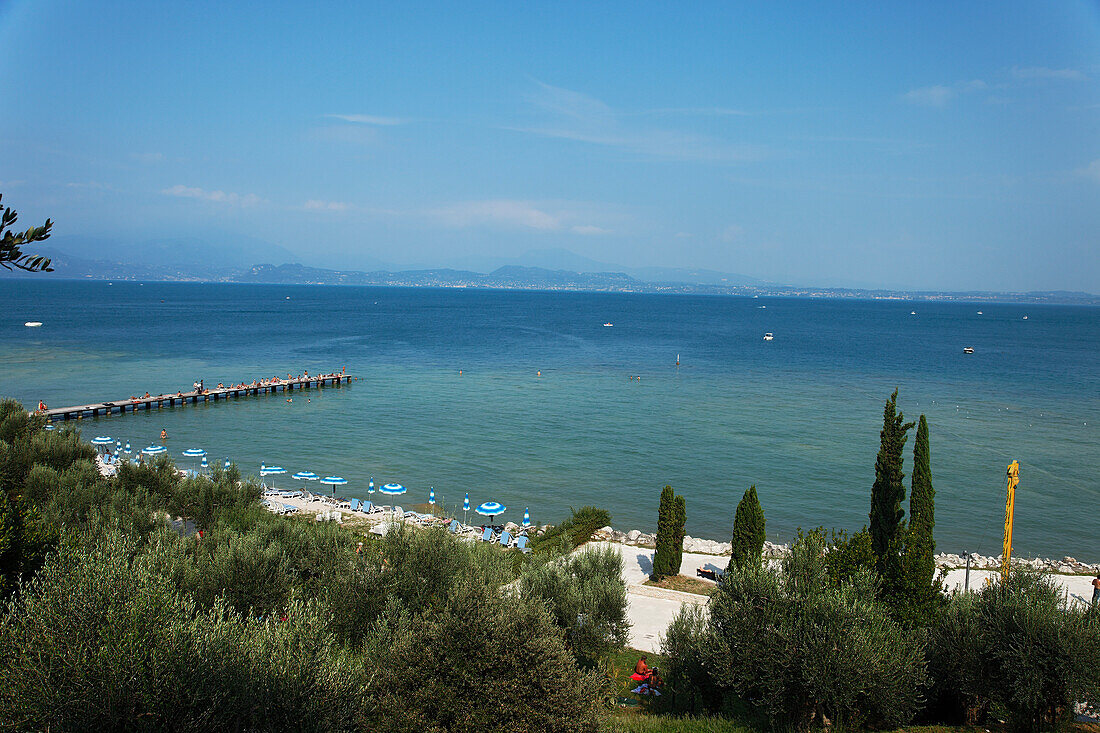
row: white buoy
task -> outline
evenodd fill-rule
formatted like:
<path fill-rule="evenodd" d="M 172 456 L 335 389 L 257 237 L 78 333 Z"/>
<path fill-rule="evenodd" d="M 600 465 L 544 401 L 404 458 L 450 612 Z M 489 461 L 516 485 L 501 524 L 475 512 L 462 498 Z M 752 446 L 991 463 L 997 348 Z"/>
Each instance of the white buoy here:
<path fill-rule="evenodd" d="M 29 321 L 24 323 L 25 327 L 39 327 L 43 325 L 42 322 L 34 321 Z"/>

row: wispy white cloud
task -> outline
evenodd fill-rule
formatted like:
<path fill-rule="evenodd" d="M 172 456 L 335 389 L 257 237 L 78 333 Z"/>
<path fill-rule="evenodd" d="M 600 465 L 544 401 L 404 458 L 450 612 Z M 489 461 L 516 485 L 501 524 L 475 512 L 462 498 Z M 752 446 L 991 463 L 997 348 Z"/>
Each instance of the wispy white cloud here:
<path fill-rule="evenodd" d="M 345 202 L 335 201 L 327 201 L 312 199 L 304 203 L 303 208 L 310 211 L 331 212 L 344 212 L 354 207 L 350 204 Z"/>
<path fill-rule="evenodd" d="M 1055 69 L 1044 67 L 1013 67 L 1012 72 L 1013 77 L 1023 80 L 1058 80 L 1081 81 L 1087 80 L 1088 76 L 1083 72 L 1079 70 L 1070 68 L 1059 69 Z"/>
<path fill-rule="evenodd" d="M 693 107 L 689 108 L 659 108 L 643 110 L 636 112 L 624 112 L 622 116 L 700 116 L 723 117 L 735 116 L 737 117 L 750 116 L 754 113 L 745 110 L 717 107 Z"/>
<path fill-rule="evenodd" d="M 1077 173 L 1082 176 L 1098 183 L 1100 183 L 1100 159 L 1096 159 L 1083 168 L 1078 170 Z"/>
<path fill-rule="evenodd" d="M 574 234 L 588 236 L 610 234 L 612 229 L 593 223 L 593 220 L 616 218 L 614 214 L 603 212 L 591 205 L 573 202 L 537 202 L 508 199 L 492 199 L 451 203 L 426 211 L 428 217 L 449 228 L 498 227 L 546 232 L 570 232 Z"/>
<path fill-rule="evenodd" d="M 259 205 L 266 202 L 264 199 L 254 194 L 240 194 L 218 190 L 208 190 L 197 187 L 190 187 L 180 184 L 162 190 L 161 194 L 185 198 L 191 198 L 237 206 L 247 207 Z"/>
<path fill-rule="evenodd" d="M 503 225 L 540 230 L 551 230 L 560 229 L 562 225 L 560 217 L 538 208 L 529 202 L 512 200 L 486 200 L 457 203 L 436 209 L 432 212 L 446 225 L 459 228 L 488 224 Z"/>
<path fill-rule="evenodd" d="M 712 137 L 663 128 L 641 127 L 631 123 L 629 118 L 636 117 L 638 113 L 622 113 L 595 97 L 576 91 L 537 82 L 537 90 L 528 96 L 528 101 L 544 118 L 531 125 L 510 128 L 542 136 L 620 148 L 651 157 L 676 160 L 723 162 L 736 162 L 760 159 L 767 156 L 769 151 L 762 146 L 730 142 Z"/>
<path fill-rule="evenodd" d="M 85 182 L 69 182 L 65 184 L 67 188 L 89 190 L 115 190 L 113 186 L 97 181 L 89 181 Z"/>
<path fill-rule="evenodd" d="M 737 241 L 742 237 L 744 230 L 741 226 L 734 224 L 726 227 L 720 236 L 720 239 L 725 242 L 730 243 Z"/>
<path fill-rule="evenodd" d="M 591 225 L 576 225 L 571 227 L 571 231 L 578 234 L 585 235 L 601 235 L 610 233 L 610 230 L 602 227 Z"/>
<path fill-rule="evenodd" d="M 901 99 L 908 103 L 920 106 L 943 107 L 956 98 L 964 94 L 985 89 L 989 87 L 983 80 L 970 80 L 955 83 L 951 85 L 934 85 L 912 89 L 901 95 Z"/>
<path fill-rule="evenodd" d="M 381 126 L 394 126 L 403 124 L 407 121 L 396 117 L 362 114 L 329 114 L 324 117 L 342 120 L 348 122 L 362 124 Z"/>
<path fill-rule="evenodd" d="M 145 153 L 131 153 L 129 157 L 138 162 L 146 164 L 153 164 L 163 162 L 166 157 L 160 152 L 147 152 Z"/>

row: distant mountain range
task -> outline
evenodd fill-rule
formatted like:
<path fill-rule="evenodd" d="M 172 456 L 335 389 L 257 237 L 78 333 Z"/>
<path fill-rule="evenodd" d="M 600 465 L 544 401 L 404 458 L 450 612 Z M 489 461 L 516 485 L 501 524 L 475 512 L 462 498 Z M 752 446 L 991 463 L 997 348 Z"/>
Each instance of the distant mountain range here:
<path fill-rule="evenodd" d="M 516 258 L 465 258 L 453 264 L 466 263 L 467 267 L 401 267 L 383 264 L 372 270 L 335 270 L 298 264 L 290 251 L 255 239 L 235 238 L 222 241 L 178 239 L 161 239 L 126 244 L 89 238 L 58 238 L 33 251 L 52 258 L 55 271 L 49 274 L 0 273 L 0 277 L 43 277 L 129 281 L 156 281 L 481 288 L 752 295 L 810 297 L 996 301 L 1062 303 L 1100 305 L 1100 297 L 1080 292 L 1040 292 L 1022 293 L 913 291 L 789 286 L 766 283 L 750 276 L 699 269 L 673 268 L 624 268 L 592 260 L 565 250 L 535 250 Z M 69 251 L 85 252 L 85 256 L 72 256 Z"/>

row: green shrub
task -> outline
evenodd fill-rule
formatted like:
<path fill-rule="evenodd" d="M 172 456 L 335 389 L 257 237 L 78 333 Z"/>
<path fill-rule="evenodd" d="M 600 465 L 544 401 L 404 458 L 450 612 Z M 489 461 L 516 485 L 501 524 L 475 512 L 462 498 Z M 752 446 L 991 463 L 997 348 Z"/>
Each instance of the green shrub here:
<path fill-rule="evenodd" d="M 933 696 L 953 717 L 976 720 L 985 712 L 1004 714 L 1013 730 L 1049 730 L 1072 717 L 1074 701 L 1097 699 L 1100 694 L 1100 619 L 1095 612 L 1064 608 L 1060 591 L 1051 580 L 1028 572 L 1014 571 L 1005 582 L 995 583 L 975 593 L 954 596 L 932 631 L 929 659 L 934 684 Z"/>
<path fill-rule="evenodd" d="M 812 533 L 795 544 L 780 573 L 751 565 L 731 571 L 710 599 L 710 648 L 702 662 L 724 697 L 737 696 L 758 709 L 774 727 L 788 727 L 802 730 L 827 723 L 853 728 L 902 725 L 912 718 L 921 702 L 920 691 L 925 679 L 921 645 L 892 620 L 886 608 L 876 599 L 874 578 L 859 573 L 849 582 L 836 585 L 830 581 L 824 558 L 825 544 L 820 536 Z"/>
<path fill-rule="evenodd" d="M 372 730 L 421 732 L 480 731 L 496 726 L 520 732 L 551 731 L 596 731 L 599 698 L 605 682 L 598 673 L 578 670 L 561 633 L 542 604 L 518 598 L 507 598 L 474 583 L 464 583 L 442 608 L 422 614 L 389 619 L 391 623 L 377 624 L 366 652 L 371 701 L 366 713 L 366 727 Z"/>
<path fill-rule="evenodd" d="M 628 637 L 629 623 L 626 617 L 627 603 L 625 583 L 622 579 L 622 557 L 614 548 L 589 549 L 558 561 L 553 561 L 532 569 L 522 577 L 521 586 L 523 596 L 546 604 L 579 663 L 586 667 L 594 667 L 611 652 L 624 646 Z"/>
<path fill-rule="evenodd" d="M 584 506 L 577 510 L 571 510 L 571 517 L 558 525 L 551 527 L 542 535 L 531 540 L 530 547 L 535 553 L 568 553 L 588 541 L 596 530 L 611 524 L 611 517 L 608 511 L 591 506 Z"/>
<path fill-rule="evenodd" d="M 663 683 L 660 705 L 663 709 L 696 714 L 718 710 L 727 702 L 713 680 L 707 665 L 713 646 L 707 614 L 703 608 L 694 604 L 684 604 L 680 611 L 662 635 L 661 644 L 662 653 L 666 658 L 665 666 L 661 668 L 660 673 Z"/>
<path fill-rule="evenodd" d="M 315 607 L 292 603 L 284 623 L 248 621 L 221 604 L 203 612 L 155 569 L 162 557 L 141 554 L 138 544 L 119 532 L 108 532 L 96 535 L 70 535 L 16 604 L 11 605 L 0 624 L 0 653 L 6 662 L 0 670 L 0 726 L 28 729 L 87 730 L 179 730 L 250 729 L 350 730 L 358 717 L 356 698 L 365 686 L 361 670 L 336 649 Z"/>

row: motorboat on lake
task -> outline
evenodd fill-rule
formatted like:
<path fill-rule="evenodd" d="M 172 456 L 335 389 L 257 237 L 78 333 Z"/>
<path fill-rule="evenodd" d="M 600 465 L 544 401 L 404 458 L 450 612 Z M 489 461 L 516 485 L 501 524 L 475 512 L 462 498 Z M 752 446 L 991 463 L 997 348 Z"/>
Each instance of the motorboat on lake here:
<path fill-rule="evenodd" d="M 766 341 L 770 341 L 774 339 L 774 337 L 773 333 L 769 332 L 768 332 L 764 334 L 764 340 Z"/>
<path fill-rule="evenodd" d="M 973 354 L 974 352 L 974 348 L 968 346 L 963 348 L 964 355 L 965 354 Z"/>

